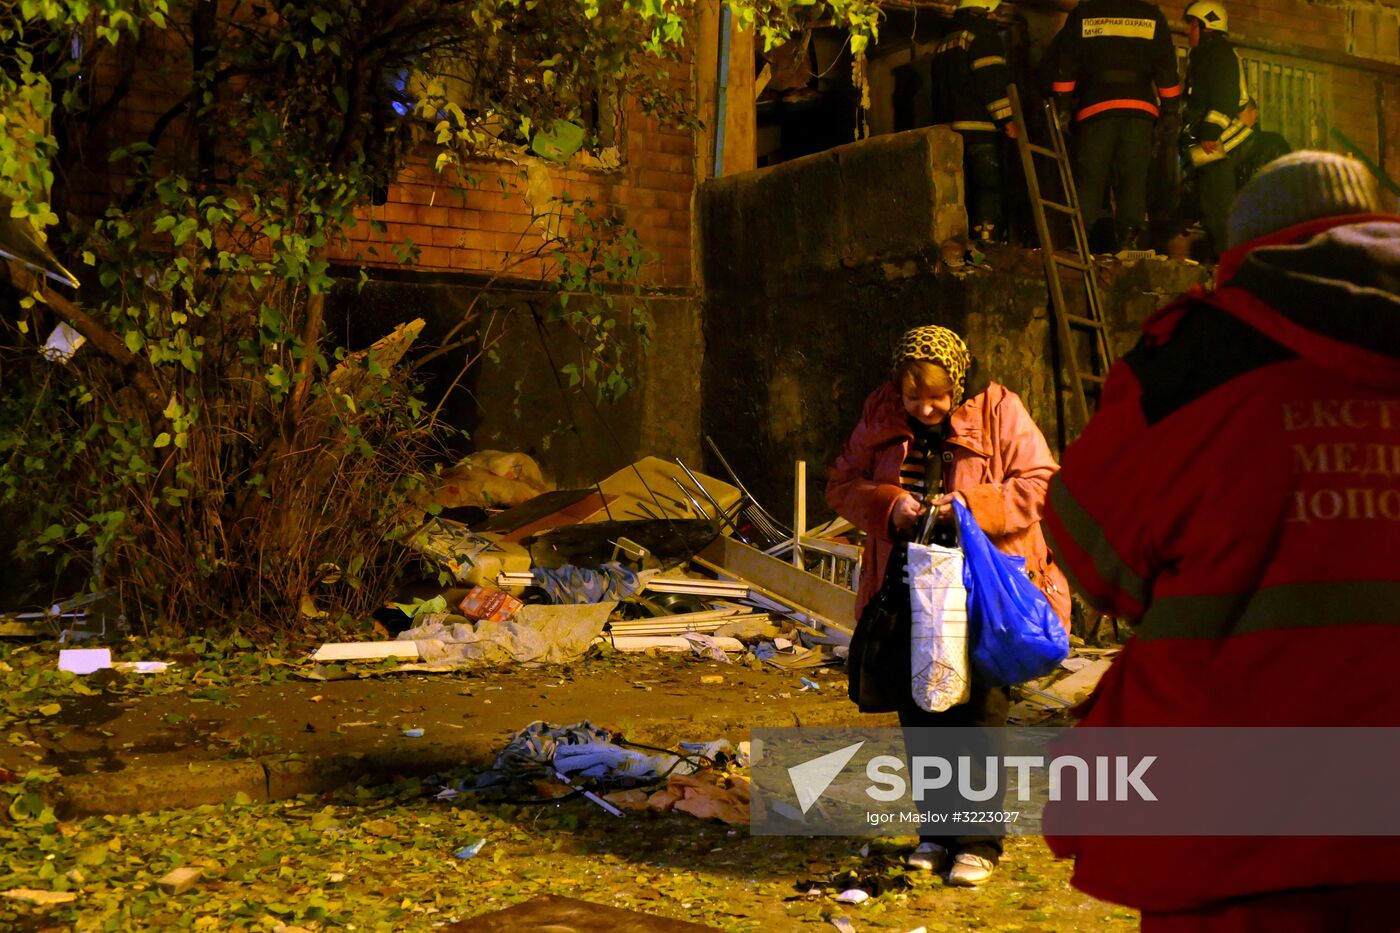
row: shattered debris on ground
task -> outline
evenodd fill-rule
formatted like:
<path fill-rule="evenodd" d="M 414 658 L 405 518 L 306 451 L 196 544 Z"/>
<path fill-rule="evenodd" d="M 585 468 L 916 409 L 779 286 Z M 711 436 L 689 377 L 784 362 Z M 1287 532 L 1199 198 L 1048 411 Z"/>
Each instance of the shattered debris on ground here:
<path fill-rule="evenodd" d="M 375 615 L 389 640 L 326 645 L 312 657 L 317 663 L 401 659 L 397 666 L 374 665 L 373 673 L 450 670 L 505 663 L 568 663 L 594 650 L 629 652 L 686 652 L 724 663 L 739 660 L 781 671 L 841 663 L 853 626 L 854 591 L 780 557 L 782 541 L 765 553 L 742 541 L 745 517 L 767 516 L 738 486 L 654 457 L 644 458 L 584 490 L 553 490 L 526 456 L 489 450 L 448 468 L 434 503 L 442 509 L 479 505 L 485 518 L 471 524 L 438 514 L 428 518 L 408 541 L 447 584 L 434 587 L 430 577 L 414 587 L 414 598 L 389 605 Z M 540 490 L 531 496 L 506 495 L 477 476 L 481 473 Z M 831 561 L 818 530 L 791 539 Z M 356 672 L 313 668 L 306 673 L 313 678 L 356 676 Z M 832 540 L 827 550 L 843 553 L 853 545 Z M 776 520 L 762 520 L 763 527 L 776 532 Z"/>

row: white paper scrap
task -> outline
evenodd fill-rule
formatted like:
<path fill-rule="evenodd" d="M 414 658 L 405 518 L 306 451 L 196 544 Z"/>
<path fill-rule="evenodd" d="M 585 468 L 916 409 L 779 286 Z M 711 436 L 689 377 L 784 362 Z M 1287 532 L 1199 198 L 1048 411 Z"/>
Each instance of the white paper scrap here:
<path fill-rule="evenodd" d="M 82 675 L 90 674 L 98 670 L 112 667 L 110 648 L 99 649 L 62 649 L 59 653 L 58 666 L 59 670 Z"/>

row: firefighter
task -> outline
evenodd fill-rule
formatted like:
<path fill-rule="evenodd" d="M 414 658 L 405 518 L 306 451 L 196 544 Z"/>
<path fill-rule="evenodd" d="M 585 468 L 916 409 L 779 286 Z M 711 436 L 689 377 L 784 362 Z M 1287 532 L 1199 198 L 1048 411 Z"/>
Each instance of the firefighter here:
<path fill-rule="evenodd" d="M 1074 95 L 1075 174 L 1085 229 L 1091 231 L 1104 214 L 1111 181 L 1115 205 L 1114 228 L 1120 250 L 1139 250 L 1148 246 L 1145 228 L 1149 167 L 1154 146 L 1154 130 L 1159 128 L 1174 139 L 1179 130 L 1178 111 L 1181 89 L 1175 53 L 1166 17 L 1155 4 L 1142 0 L 1086 0 L 1071 11 L 1058 38 L 1051 90 L 1058 95 Z"/>
<path fill-rule="evenodd" d="M 1007 89 L 1011 82 L 1001 35 L 987 16 L 998 8 L 1002 0 L 961 0 L 952 21 L 952 29 L 938 44 L 932 61 L 933 122 L 947 125 L 963 137 L 966 201 L 973 238 L 980 246 L 999 241 L 1002 236 L 1004 216 L 1001 146 L 1001 135 L 1014 139 L 1015 131 Z"/>
<path fill-rule="evenodd" d="M 1235 194 L 1235 167 L 1230 155 L 1250 137 L 1252 130 L 1238 119 L 1250 98 L 1238 56 L 1228 37 L 1228 20 L 1225 6 L 1218 0 L 1196 0 L 1185 9 L 1188 40 L 1191 47 L 1186 86 L 1186 113 L 1188 160 L 1195 174 L 1203 221 L 1209 240 L 1210 255 L 1213 260 L 1225 246 L 1228 210 Z"/>

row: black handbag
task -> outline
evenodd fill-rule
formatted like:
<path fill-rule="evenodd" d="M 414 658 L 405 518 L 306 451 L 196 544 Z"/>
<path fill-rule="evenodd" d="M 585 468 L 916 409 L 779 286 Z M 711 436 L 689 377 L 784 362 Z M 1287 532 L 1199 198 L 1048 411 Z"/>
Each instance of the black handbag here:
<path fill-rule="evenodd" d="M 904 542 L 896 542 L 887 564 L 885 577 L 880 588 L 863 610 L 852 637 L 848 655 L 848 695 L 861 711 L 867 713 L 891 712 L 907 706 L 911 699 L 911 613 L 908 586 L 904 579 Z"/>

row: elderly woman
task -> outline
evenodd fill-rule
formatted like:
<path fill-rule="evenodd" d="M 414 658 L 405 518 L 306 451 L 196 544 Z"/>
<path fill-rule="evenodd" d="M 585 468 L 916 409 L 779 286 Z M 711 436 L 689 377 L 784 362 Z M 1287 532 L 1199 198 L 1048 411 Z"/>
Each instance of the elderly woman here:
<path fill-rule="evenodd" d="M 1053 562 L 1040 525 L 1049 480 L 1058 468 L 1044 437 L 1015 393 L 982 377 L 963 340 L 949 329 L 931 325 L 907 331 L 895 352 L 892 376 L 868 397 L 860 420 L 830 472 L 825 496 L 831 508 L 867 533 L 856 616 L 866 622 L 865 609 L 887 581 L 900 623 L 875 634 L 858 623 L 850 658 L 850 695 L 863 712 L 898 712 L 901 727 L 1005 725 L 1009 706 L 1008 689 L 979 683 L 974 675 L 969 699 L 942 712 L 929 712 L 918 707 L 912 697 L 908 645 L 910 630 L 907 586 L 903 582 L 904 547 L 931 507 L 937 521 L 949 521 L 953 498 L 960 498 L 994 544 L 1005 553 L 1023 556 L 1029 573 L 1068 627 L 1070 599 L 1067 581 Z M 972 886 L 989 881 L 1002 849 L 1002 836 L 924 836 L 908 863 L 924 870 L 948 870 L 949 884 Z M 903 640 L 895 651 L 878 651 L 873 639 Z"/>

